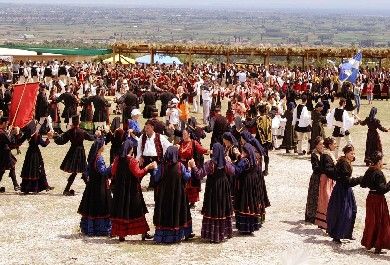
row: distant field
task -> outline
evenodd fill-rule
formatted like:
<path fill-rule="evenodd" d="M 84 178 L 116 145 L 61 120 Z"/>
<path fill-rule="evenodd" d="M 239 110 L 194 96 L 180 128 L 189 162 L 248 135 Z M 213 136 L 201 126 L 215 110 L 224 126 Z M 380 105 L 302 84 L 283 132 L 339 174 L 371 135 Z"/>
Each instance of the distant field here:
<path fill-rule="evenodd" d="M 371 14 L 367 16 L 363 13 L 350 14 L 341 12 L 301 10 L 288 11 L 284 10 L 250 10 L 245 11 L 231 10 L 164 9 L 142 8 L 119 8 L 55 6 L 43 6 L 35 5 L 27 6 L 12 4 L 0 4 L 0 26 L 5 34 L 0 35 L 0 41 L 14 41 L 23 38 L 23 34 L 31 34 L 36 37 L 25 41 L 30 42 L 37 42 L 59 40 L 67 40 L 92 43 L 108 43 L 117 40 L 124 40 L 128 41 L 137 40 L 159 42 L 186 41 L 222 43 L 257 43 L 307 45 L 325 45 L 346 46 L 353 44 L 361 47 L 370 46 L 389 46 L 390 26 L 390 14 Z"/>

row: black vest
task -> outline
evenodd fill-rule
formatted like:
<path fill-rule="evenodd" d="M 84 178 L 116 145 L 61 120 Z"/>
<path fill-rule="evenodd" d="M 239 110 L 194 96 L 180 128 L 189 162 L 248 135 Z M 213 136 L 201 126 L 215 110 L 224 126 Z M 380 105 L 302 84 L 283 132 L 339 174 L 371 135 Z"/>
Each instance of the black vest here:
<path fill-rule="evenodd" d="M 343 122 L 343 117 L 344 109 L 342 109 L 336 108 L 335 111 L 334 116 L 335 120 L 339 122 Z"/>

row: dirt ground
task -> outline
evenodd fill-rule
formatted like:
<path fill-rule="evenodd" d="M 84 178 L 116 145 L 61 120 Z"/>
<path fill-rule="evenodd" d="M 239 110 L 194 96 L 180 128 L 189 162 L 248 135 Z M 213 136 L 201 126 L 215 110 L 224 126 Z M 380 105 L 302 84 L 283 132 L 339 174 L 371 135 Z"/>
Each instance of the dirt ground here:
<path fill-rule="evenodd" d="M 368 191 L 359 187 L 354 188 L 358 209 L 358 213 L 354 231 L 355 241 L 346 241 L 341 246 L 333 244 L 325 232 L 312 225 L 307 224 L 303 221 L 309 180 L 312 171 L 309 156 L 299 157 L 279 151 L 272 151 L 270 155 L 270 175 L 265 178 L 272 207 L 267 209 L 266 221 L 262 228 L 252 236 L 241 236 L 235 232 L 233 238 L 221 244 L 210 244 L 199 239 L 202 216 L 200 212 L 203 203 L 198 203 L 192 213 L 194 230 L 196 237 L 192 240 L 173 245 L 159 245 L 149 241 L 141 241 L 139 236 L 127 237 L 125 243 L 119 243 L 118 238 L 83 237 L 79 231 L 80 216 L 76 213 L 85 186 L 79 175 L 73 187 L 76 192 L 76 197 L 63 197 L 62 191 L 66 183 L 67 174 L 58 168 L 70 145 L 58 146 L 52 143 L 46 148 L 41 148 L 45 163 L 49 184 L 55 187 L 54 191 L 25 196 L 13 191 L 10 179 L 5 175 L 0 185 L 6 187 L 7 192 L 0 195 L 0 264 L 352 264 L 390 264 L 390 254 L 378 256 L 364 249 L 360 244 L 364 227 L 365 211 L 365 199 Z M 363 162 L 367 127 L 355 126 L 352 130 L 352 138 L 357 150 L 357 159 L 354 165 L 354 176 L 362 176 L 366 169 Z M 378 116 L 386 128 L 390 127 L 389 102 L 374 101 L 379 110 Z M 154 228 L 152 223 L 153 207 L 153 192 L 143 192 L 149 211 L 147 218 L 153 234 Z M 390 139 L 389 134 L 381 133 L 386 162 L 389 163 L 389 149 Z M 21 148 L 22 154 L 17 157 L 17 174 L 19 178 L 27 146 L 25 143 Z M 361 119 L 368 114 L 370 106 L 363 104 Z M 109 148 L 105 148 L 105 157 L 108 162 Z M 208 146 L 210 139 L 209 134 L 203 145 Z M 389 176 L 389 165 L 384 171 L 385 175 Z M 147 185 L 148 178 L 144 178 L 143 186 Z M 86 143 L 86 150 L 89 151 L 90 143 Z"/>

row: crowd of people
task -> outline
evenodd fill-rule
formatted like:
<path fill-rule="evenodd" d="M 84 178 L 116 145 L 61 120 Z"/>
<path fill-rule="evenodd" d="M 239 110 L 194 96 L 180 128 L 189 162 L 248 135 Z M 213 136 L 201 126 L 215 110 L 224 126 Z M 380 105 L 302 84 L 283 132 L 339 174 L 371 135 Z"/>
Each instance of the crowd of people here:
<path fill-rule="evenodd" d="M 46 147 L 52 139 L 57 146 L 72 143 L 59 169 L 70 174 L 63 195 L 72 196 L 76 193 L 71 188 L 77 174 L 81 174 L 86 185 L 78 211 L 81 216 L 80 228 L 82 233 L 92 236 L 116 236 L 123 242 L 127 235 L 141 234 L 143 240 L 152 238 L 158 243 L 173 243 L 193 238 L 191 210 L 198 201 L 202 180 L 206 178 L 202 212 L 203 216 L 201 238 L 217 243 L 232 237 L 234 218 L 236 229 L 243 234 L 251 234 L 259 229 L 265 220 L 266 208 L 270 206 L 265 180 L 269 172 L 269 151 L 282 149 L 303 156 L 310 154 L 313 171 L 310 181 L 305 216 L 305 220 L 326 230 L 335 243 L 341 243 L 341 239 L 351 239 L 357 210 L 352 187 L 358 185 L 370 189 L 367 201 L 366 223 L 362 243 L 367 249 L 375 248 L 376 254 L 390 247 L 390 218 L 384 194 L 390 190 L 382 171 L 383 161 L 382 146 L 377 130 L 388 132 L 376 117 L 377 109 L 373 107 L 368 118 L 363 120 L 358 117 L 361 93 L 388 94 L 390 72 L 383 69 L 363 69 L 356 84 L 340 83 L 334 68 L 291 68 L 280 66 L 192 65 L 131 65 L 92 63 L 53 62 L 46 63 L 31 62 L 15 64 L 13 79 L 2 75 L 0 141 L 0 180 L 8 169 L 15 189 L 27 194 L 54 189 L 48 183 L 39 146 Z M 12 83 L 40 82 L 34 121 L 24 128 L 8 126 L 9 105 L 12 99 Z M 355 158 L 350 129 L 357 125 L 368 126 L 365 162 L 369 168 L 364 177 L 352 178 L 352 163 Z M 154 191 L 154 237 L 148 233 L 150 229 L 145 217 L 148 212 L 140 184 L 146 174 L 150 177 L 148 189 Z M 15 172 L 16 159 L 11 152 L 25 141 L 29 143 L 21 175 L 22 182 L 19 187 Z M 110 160 L 108 165 L 102 156 L 105 146 L 110 143 Z M 201 144 L 207 133 L 211 133 L 211 142 L 208 148 Z M 87 157 L 83 144 L 84 140 L 93 142 Z M 333 128 L 332 137 L 325 137 L 324 125 Z M 202 113 L 202 122 L 197 122 L 195 113 Z M 227 112 L 222 114 L 222 104 L 227 101 Z M 142 129 L 141 117 L 147 121 Z M 336 99 L 338 107 L 330 107 Z M 205 155 L 210 155 L 211 159 L 205 162 Z M 60 104 L 65 105 L 60 116 Z M 344 155 L 339 156 L 340 147 Z M 157 101 L 161 101 L 159 111 Z"/>

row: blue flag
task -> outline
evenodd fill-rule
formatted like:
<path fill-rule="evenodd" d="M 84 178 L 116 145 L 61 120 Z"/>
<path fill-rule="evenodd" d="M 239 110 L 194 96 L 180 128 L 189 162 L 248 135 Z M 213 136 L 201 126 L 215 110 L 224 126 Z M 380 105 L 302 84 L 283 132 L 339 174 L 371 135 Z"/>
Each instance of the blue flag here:
<path fill-rule="evenodd" d="M 352 83 L 355 83 L 358 77 L 359 73 L 359 68 L 362 61 L 362 53 L 360 50 L 353 58 L 349 59 L 349 61 L 340 65 L 339 70 L 339 80 L 342 82 L 348 81 Z"/>

